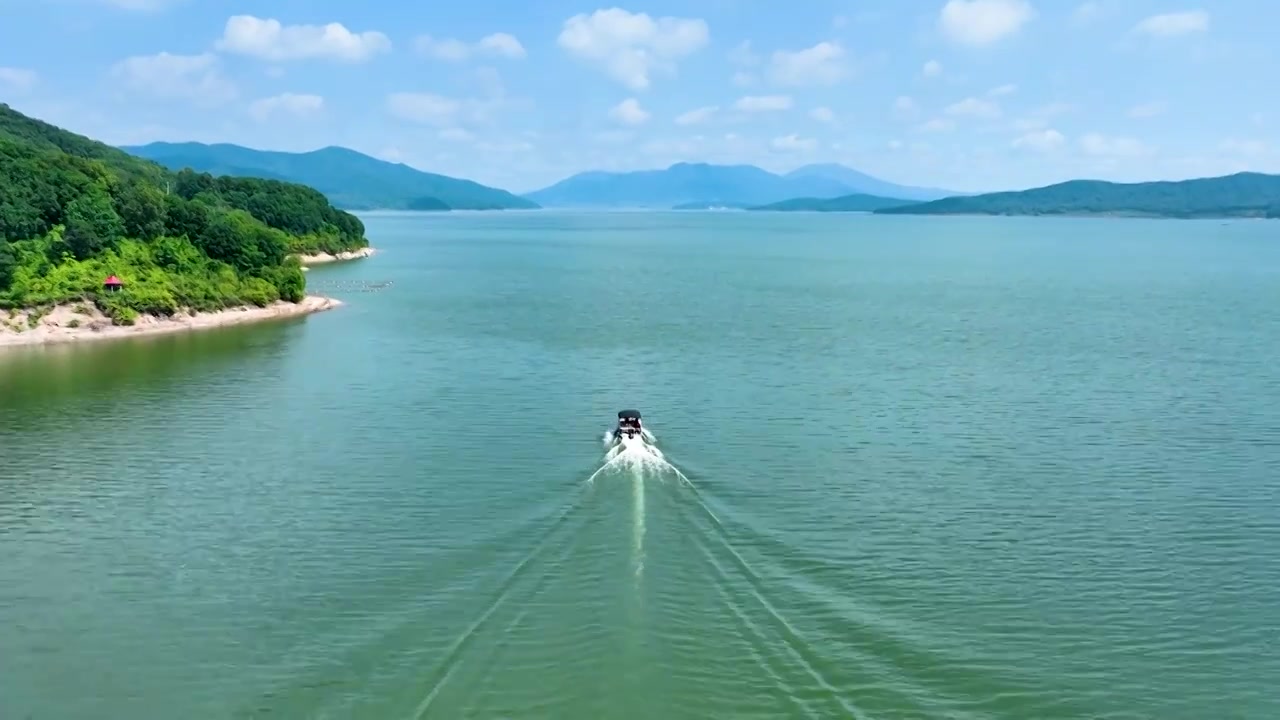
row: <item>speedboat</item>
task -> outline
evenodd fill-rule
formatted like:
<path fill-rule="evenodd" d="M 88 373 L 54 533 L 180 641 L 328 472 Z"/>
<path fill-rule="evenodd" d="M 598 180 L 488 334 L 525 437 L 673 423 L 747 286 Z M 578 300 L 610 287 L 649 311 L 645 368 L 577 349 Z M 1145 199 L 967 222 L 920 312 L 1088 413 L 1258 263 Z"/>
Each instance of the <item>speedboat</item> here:
<path fill-rule="evenodd" d="M 644 439 L 644 431 L 639 410 L 622 410 L 617 413 L 617 424 L 613 432 L 613 442 L 618 443 Z"/>

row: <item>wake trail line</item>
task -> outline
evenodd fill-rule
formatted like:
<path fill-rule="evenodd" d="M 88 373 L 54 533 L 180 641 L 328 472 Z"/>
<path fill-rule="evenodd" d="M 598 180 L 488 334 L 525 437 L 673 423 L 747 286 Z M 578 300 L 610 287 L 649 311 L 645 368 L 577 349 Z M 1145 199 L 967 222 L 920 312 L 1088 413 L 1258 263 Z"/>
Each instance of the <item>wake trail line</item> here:
<path fill-rule="evenodd" d="M 529 565 L 545 551 L 551 540 L 584 502 L 586 493 L 573 502 L 559 515 L 537 543 L 517 564 L 499 586 L 497 594 L 480 615 L 448 648 L 437 666 L 436 677 L 431 681 L 430 689 L 411 716 L 417 720 L 421 720 L 436 697 L 456 668 L 458 658 L 472 639 L 509 597 L 515 585 Z M 534 590 L 535 594 L 541 590 L 541 582 Z"/>
<path fill-rule="evenodd" d="M 709 519 L 715 535 L 747 582 L 752 596 L 774 623 L 786 647 L 798 665 L 821 687 L 826 690 L 850 717 L 857 717 L 861 715 L 818 669 L 818 659 L 814 655 L 809 644 L 768 598 L 761 576 L 750 565 L 734 546 L 728 529 L 710 507 L 696 486 L 688 482 L 689 491 L 695 500 L 694 505 Z"/>

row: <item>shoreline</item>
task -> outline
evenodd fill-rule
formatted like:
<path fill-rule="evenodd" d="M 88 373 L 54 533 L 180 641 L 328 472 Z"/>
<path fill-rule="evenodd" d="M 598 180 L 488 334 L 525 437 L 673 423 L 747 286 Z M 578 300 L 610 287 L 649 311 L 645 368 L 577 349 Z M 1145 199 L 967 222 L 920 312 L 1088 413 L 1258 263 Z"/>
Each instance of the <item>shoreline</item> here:
<path fill-rule="evenodd" d="M 300 262 L 304 267 L 330 263 L 347 261 L 370 257 L 376 253 L 375 249 L 371 247 L 366 247 L 353 251 L 347 251 L 336 254 L 324 253 L 320 253 L 312 255 L 296 255 Z"/>
<path fill-rule="evenodd" d="M 176 333 L 299 317 L 340 307 L 344 303 L 335 299 L 317 295 L 307 295 L 298 303 L 279 301 L 265 307 L 245 306 L 192 315 L 183 313 L 170 317 L 139 315 L 133 326 L 116 325 L 90 302 L 58 305 L 41 317 L 34 328 L 28 325 L 32 310 L 19 310 L 8 316 L 5 311 L 0 311 L 0 352 L 7 348 L 90 342 Z M 14 331 L 13 324 L 22 327 L 22 331 Z"/>

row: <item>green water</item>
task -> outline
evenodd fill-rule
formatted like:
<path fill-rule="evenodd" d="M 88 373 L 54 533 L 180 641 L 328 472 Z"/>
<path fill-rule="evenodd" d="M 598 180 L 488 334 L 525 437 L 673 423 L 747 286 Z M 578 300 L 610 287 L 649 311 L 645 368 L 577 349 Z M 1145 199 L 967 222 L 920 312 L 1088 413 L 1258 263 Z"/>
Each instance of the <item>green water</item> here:
<path fill-rule="evenodd" d="M 310 282 L 346 300 L 342 309 L 287 323 L 83 347 L 0 352 L 0 718 L 299 718 L 1280 718 L 1280 372 L 1280 246 L 1275 223 L 663 213 L 534 213 L 367 216 L 378 257 L 309 272 Z M 620 408 L 641 408 L 674 470 L 619 462 L 586 483 L 604 460 L 603 434 Z M 352 291 L 392 280 L 381 292 Z"/>

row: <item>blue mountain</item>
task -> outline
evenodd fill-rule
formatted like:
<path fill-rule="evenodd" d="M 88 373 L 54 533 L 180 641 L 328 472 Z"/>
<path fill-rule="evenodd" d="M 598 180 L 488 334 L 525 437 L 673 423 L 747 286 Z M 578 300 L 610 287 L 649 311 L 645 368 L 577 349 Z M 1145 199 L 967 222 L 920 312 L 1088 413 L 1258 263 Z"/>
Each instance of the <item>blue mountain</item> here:
<path fill-rule="evenodd" d="M 760 206 L 795 198 L 831 198 L 857 194 L 866 194 L 915 200 L 940 198 L 956 194 L 946 191 L 895 185 L 838 165 L 816 165 L 804 167 L 783 176 L 751 165 L 717 165 L 702 163 L 677 163 L 665 169 L 624 172 L 591 171 L 578 174 L 524 196 L 544 207 L 606 207 L 671 208 L 677 206 L 712 205 L 731 207 Z"/>

